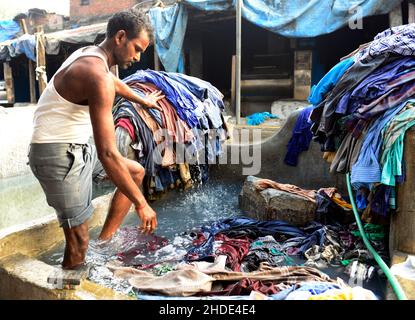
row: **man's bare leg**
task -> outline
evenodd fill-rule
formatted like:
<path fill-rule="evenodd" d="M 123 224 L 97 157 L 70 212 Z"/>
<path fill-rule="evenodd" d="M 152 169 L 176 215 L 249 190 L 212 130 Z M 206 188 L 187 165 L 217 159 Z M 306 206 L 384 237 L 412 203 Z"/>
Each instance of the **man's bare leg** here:
<path fill-rule="evenodd" d="M 117 230 L 121 224 L 131 207 L 132 203 L 126 196 L 117 189 L 111 201 L 109 211 L 105 222 L 102 230 L 98 239 L 101 240 L 107 240 L 111 238 Z M 129 159 L 125 159 L 128 169 L 133 179 L 139 188 L 140 187 L 145 175 L 145 171 L 143 167 L 138 163 Z"/>
<path fill-rule="evenodd" d="M 63 269 L 75 269 L 78 267 L 83 265 L 88 247 L 89 239 L 89 234 L 87 222 L 84 223 L 75 227 L 69 228 L 63 228 L 65 236 L 66 242 L 65 248 L 64 257 L 62 264 Z"/>

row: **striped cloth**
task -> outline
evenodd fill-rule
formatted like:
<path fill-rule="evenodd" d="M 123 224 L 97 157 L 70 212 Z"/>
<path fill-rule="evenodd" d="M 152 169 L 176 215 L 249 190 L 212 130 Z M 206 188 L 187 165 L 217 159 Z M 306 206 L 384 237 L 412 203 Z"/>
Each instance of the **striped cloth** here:
<path fill-rule="evenodd" d="M 374 57 L 388 53 L 393 53 L 404 56 L 410 56 L 415 55 L 415 23 L 413 23 L 388 29 L 378 34 L 374 39 L 368 46 L 364 48 L 357 54 L 356 58 L 361 61 L 367 62 L 374 58 Z"/>

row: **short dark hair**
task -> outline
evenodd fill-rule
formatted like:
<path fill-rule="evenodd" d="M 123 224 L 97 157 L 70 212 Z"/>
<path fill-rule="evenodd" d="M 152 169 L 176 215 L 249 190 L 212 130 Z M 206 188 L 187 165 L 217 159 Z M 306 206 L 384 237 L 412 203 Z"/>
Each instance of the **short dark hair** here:
<path fill-rule="evenodd" d="M 143 30 L 147 31 L 151 43 L 153 40 L 153 29 L 150 22 L 148 17 L 142 10 L 138 9 L 129 9 L 124 11 L 118 12 L 113 15 L 108 22 L 107 26 L 106 37 L 110 38 L 114 37 L 116 33 L 120 30 L 125 30 L 127 38 L 130 39 L 137 37 L 140 33 Z"/>

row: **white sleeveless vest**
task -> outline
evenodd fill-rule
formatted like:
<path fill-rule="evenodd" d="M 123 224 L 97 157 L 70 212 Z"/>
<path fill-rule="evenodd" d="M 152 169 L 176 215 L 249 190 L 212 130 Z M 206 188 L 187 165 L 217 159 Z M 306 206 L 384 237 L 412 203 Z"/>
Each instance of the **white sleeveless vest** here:
<path fill-rule="evenodd" d="M 56 90 L 54 84 L 54 75 L 47 85 L 38 102 L 34 115 L 34 126 L 31 143 L 72 143 L 83 144 L 87 143 L 92 134 L 92 129 L 89 112 L 89 106 L 76 104 L 64 99 Z M 108 73 L 109 70 L 105 56 L 97 52 L 84 51 L 93 46 L 88 46 L 77 50 L 71 54 L 58 70 L 55 75 L 71 64 L 77 59 L 83 56 L 96 56 L 104 60 Z"/>

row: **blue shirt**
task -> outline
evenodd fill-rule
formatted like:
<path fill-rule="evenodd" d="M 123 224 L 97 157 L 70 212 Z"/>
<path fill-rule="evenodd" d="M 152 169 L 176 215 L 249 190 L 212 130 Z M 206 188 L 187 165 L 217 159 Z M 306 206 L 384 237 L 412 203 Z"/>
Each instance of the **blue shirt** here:
<path fill-rule="evenodd" d="M 210 98 L 213 103 L 219 108 L 224 109 L 223 95 L 218 89 L 208 82 L 198 78 L 179 73 L 175 73 L 171 72 L 168 73 L 164 72 L 159 72 L 166 76 L 182 84 L 187 87 L 187 89 L 191 92 L 202 101 L 207 98 Z"/>
<path fill-rule="evenodd" d="M 359 156 L 355 164 L 353 164 L 351 174 L 351 183 L 360 186 L 367 184 L 370 190 L 370 184 L 382 181 L 381 180 L 381 174 L 382 170 L 379 161 L 380 151 L 383 143 L 382 136 L 382 130 L 397 113 L 406 105 L 407 101 L 397 106 L 388 110 L 372 124 L 365 137 L 361 148 Z"/>
<path fill-rule="evenodd" d="M 312 137 L 311 127 L 312 123 L 309 119 L 310 114 L 314 107 L 311 105 L 302 110 L 298 116 L 295 125 L 293 129 L 292 137 L 287 145 L 287 152 L 284 161 L 287 165 L 296 166 L 298 162 L 298 158 L 301 152 L 308 150 Z"/>
<path fill-rule="evenodd" d="M 320 80 L 318 84 L 312 87 L 310 97 L 309 95 L 308 101 L 314 105 L 318 105 L 320 103 L 324 100 L 324 96 L 336 85 L 339 80 L 347 70 L 354 62 L 354 56 L 349 58 L 341 61 L 337 64 Z"/>
<path fill-rule="evenodd" d="M 387 84 L 408 72 L 409 69 L 415 68 L 415 59 L 412 57 L 404 57 L 390 62 L 385 65 L 380 67 L 373 72 L 359 83 L 353 91 L 348 91 L 340 100 L 336 108 L 336 113 L 343 114 L 349 114 L 353 113 L 361 106 L 381 96 L 389 90 L 392 89 Z"/>

